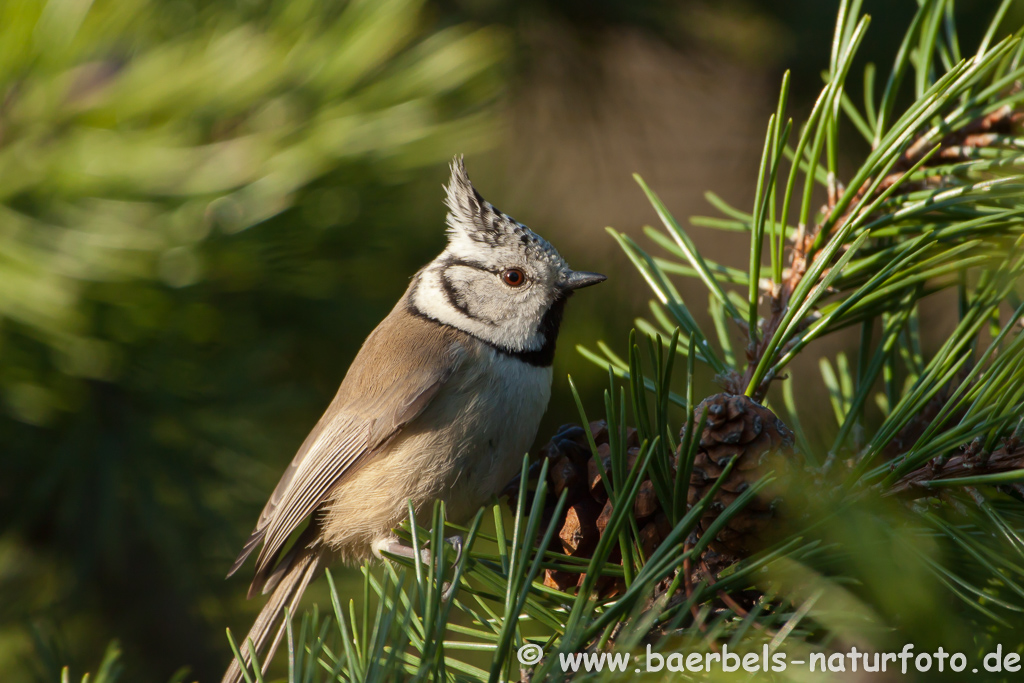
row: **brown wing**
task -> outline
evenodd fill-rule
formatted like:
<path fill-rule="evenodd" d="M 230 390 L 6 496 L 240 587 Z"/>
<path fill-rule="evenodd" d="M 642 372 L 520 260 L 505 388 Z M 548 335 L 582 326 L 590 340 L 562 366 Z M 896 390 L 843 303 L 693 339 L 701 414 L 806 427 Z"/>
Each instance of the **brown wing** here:
<path fill-rule="evenodd" d="M 368 458 L 372 457 L 425 408 L 462 361 L 461 333 L 450 328 L 410 314 L 403 299 L 367 339 L 351 366 L 335 398 L 300 448 L 269 499 L 252 534 L 228 574 L 232 575 L 260 543 L 264 544 L 257 558 L 257 576 L 252 588 L 258 590 L 279 552 L 292 533 L 323 502 L 329 491 Z"/>

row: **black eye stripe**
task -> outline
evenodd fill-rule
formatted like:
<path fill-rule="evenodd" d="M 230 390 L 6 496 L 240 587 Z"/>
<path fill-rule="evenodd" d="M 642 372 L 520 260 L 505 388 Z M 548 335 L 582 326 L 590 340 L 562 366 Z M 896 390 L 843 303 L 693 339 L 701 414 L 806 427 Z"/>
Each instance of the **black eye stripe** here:
<path fill-rule="evenodd" d="M 461 266 L 475 269 L 495 274 L 499 274 L 502 270 L 491 267 L 485 264 L 478 262 L 454 258 L 450 258 L 445 263 L 445 267 Z"/>
<path fill-rule="evenodd" d="M 503 277 L 507 271 L 514 270 L 519 272 L 521 279 L 516 285 L 524 283 L 527 279 L 524 271 L 520 268 L 502 269 L 492 267 L 480 262 L 452 257 L 445 261 L 445 271 L 450 267 L 459 266 L 471 268 Z"/>

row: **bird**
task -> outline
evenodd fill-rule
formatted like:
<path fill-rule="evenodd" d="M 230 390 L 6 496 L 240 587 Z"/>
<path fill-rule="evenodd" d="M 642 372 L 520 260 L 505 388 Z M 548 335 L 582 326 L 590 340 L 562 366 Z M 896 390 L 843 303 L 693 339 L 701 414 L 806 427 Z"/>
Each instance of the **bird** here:
<path fill-rule="evenodd" d="M 447 244 L 442 253 L 416 273 L 398 303 L 364 341 L 327 409 L 300 447 L 270 497 L 228 576 L 234 575 L 261 543 L 248 596 L 271 594 L 247 636 L 266 667 L 283 636 L 285 607 L 293 614 L 305 589 L 329 563 L 355 564 L 388 553 L 409 557 L 413 553 L 393 532 L 413 512 L 429 516 L 435 501 L 444 501 L 447 518 L 456 524 L 469 519 L 514 477 L 536 434 L 550 397 L 555 348 L 566 302 L 575 291 L 607 280 L 604 274 L 572 270 L 550 243 L 482 198 L 468 177 L 462 156 L 453 158 L 445 196 Z M 221 683 L 238 683 L 242 675 L 238 660 L 233 660 Z M 245 665 L 252 661 L 243 646 Z M 299 536 L 286 551 L 288 539 Z"/>

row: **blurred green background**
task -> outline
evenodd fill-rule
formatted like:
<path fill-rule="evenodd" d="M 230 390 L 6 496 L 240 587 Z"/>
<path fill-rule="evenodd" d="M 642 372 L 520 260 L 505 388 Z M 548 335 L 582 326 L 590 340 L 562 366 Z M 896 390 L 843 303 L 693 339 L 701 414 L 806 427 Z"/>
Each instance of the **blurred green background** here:
<path fill-rule="evenodd" d="M 707 188 L 740 205 L 751 196 L 764 128 L 782 69 L 793 67 L 796 107 L 808 107 L 827 59 L 836 3 L 815 1 L 503 0 L 167 0 L 12 0 L 0 4 L 0 676 L 14 682 L 58 679 L 58 666 L 92 667 L 113 637 L 122 642 L 129 681 L 165 681 L 183 665 L 200 681 L 217 680 L 228 658 L 223 626 L 245 632 L 260 604 L 245 602 L 246 578 L 222 579 L 278 476 L 333 394 L 359 344 L 399 297 L 412 274 L 444 247 L 442 192 L 450 156 L 465 152 L 470 173 L 484 196 L 552 241 L 576 268 L 608 272 L 611 282 L 574 298 L 560 341 L 552 403 L 538 439 L 576 417 L 565 378 L 571 372 L 588 403 L 597 407 L 606 377 L 574 352 L 577 343 L 603 339 L 622 349 L 634 317 L 645 312 L 648 291 L 603 231 L 605 224 L 637 232 L 654 214 L 629 175 L 639 171 L 679 217 L 705 212 L 702 194 Z M 887 64 L 916 4 L 909 2 L 865 2 L 875 18 L 863 53 Z M 695 229 L 702 248 L 715 260 L 743 265 L 746 249 Z M 961 24 L 968 39 L 976 12 L 980 28 L 993 3 L 971 3 Z M 682 292 L 705 298 L 699 283 L 682 283 Z"/>

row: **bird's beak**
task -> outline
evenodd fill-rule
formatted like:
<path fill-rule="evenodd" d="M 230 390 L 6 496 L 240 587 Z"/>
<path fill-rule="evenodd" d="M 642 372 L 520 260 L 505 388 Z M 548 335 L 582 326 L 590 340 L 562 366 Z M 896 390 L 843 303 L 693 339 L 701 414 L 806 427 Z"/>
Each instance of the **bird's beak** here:
<path fill-rule="evenodd" d="M 598 273 L 578 271 L 573 271 L 568 276 L 564 287 L 569 290 L 576 290 L 600 283 L 606 280 L 607 276 Z"/>

